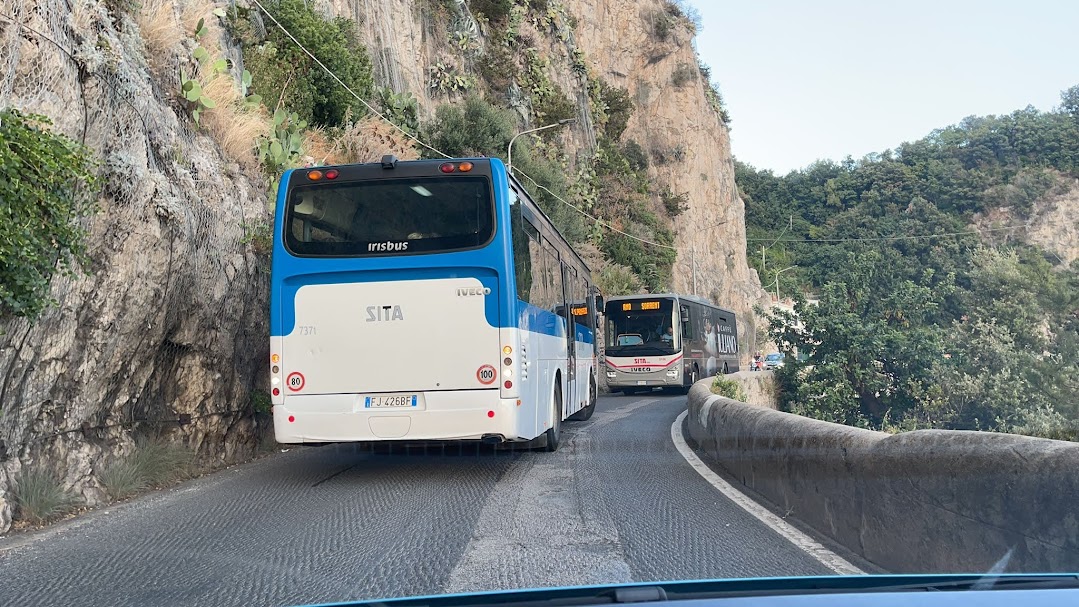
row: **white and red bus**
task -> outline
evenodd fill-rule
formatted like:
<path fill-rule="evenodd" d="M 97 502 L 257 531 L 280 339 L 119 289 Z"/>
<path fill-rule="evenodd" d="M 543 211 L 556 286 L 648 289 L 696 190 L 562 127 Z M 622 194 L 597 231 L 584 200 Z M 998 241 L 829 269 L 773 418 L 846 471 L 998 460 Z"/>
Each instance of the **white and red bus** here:
<path fill-rule="evenodd" d="M 686 391 L 700 378 L 736 372 L 739 364 L 736 314 L 697 297 L 677 294 L 656 294 L 613 297 L 607 301 L 604 316 L 606 320 L 605 369 L 607 384 L 611 390 L 630 394 L 655 388 L 674 388 Z"/>

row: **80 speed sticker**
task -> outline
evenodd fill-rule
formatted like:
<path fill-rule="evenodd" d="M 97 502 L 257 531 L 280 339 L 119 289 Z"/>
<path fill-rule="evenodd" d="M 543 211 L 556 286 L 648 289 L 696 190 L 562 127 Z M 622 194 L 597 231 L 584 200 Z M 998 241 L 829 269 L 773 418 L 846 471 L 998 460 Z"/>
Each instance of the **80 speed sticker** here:
<path fill-rule="evenodd" d="M 490 365 L 482 365 L 477 371 L 476 375 L 478 380 L 484 385 L 488 385 L 494 382 L 496 378 L 496 372 L 494 367 Z"/>
<path fill-rule="evenodd" d="M 294 372 L 289 374 L 286 380 L 286 384 L 290 391 L 297 392 L 302 390 L 305 384 L 305 378 L 300 372 Z"/>

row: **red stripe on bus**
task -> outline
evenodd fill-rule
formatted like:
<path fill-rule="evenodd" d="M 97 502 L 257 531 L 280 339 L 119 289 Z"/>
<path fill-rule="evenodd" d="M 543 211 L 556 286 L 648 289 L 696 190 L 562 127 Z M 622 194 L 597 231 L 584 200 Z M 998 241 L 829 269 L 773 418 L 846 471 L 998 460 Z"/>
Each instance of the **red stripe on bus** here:
<path fill-rule="evenodd" d="M 611 362 L 609 358 L 605 361 L 607 365 L 617 368 L 629 368 L 645 366 L 664 368 L 682 359 L 683 355 L 679 354 L 677 357 L 668 362 L 663 364 L 659 363 L 641 363 L 622 365 L 618 365 Z"/>

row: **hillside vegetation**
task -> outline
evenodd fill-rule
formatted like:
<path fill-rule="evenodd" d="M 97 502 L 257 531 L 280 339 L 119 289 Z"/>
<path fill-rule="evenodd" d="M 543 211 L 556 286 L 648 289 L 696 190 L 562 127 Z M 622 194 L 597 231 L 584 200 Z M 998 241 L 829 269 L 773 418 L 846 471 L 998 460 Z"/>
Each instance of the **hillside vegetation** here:
<path fill-rule="evenodd" d="M 771 337 L 785 350 L 809 354 L 807 361 L 790 364 L 781 373 L 784 406 L 791 411 L 845 424 L 886 429 L 943 428 L 997 430 L 1076 440 L 1079 427 L 1079 261 L 1069 264 L 1025 239 L 1023 224 L 1041 201 L 1074 187 L 1079 171 L 1079 85 L 1063 93 L 1061 107 L 1048 113 L 1029 108 L 1002 116 L 972 117 L 914 142 L 857 161 L 821 162 L 782 177 L 738 163 L 737 180 L 746 204 L 749 256 L 766 285 L 776 280 L 776 270 L 797 266 L 778 275 L 781 291 L 816 293 L 820 303 L 808 306 L 804 297 L 794 307 L 802 325 L 783 312 L 771 313 Z M 981 222 L 974 228 L 975 218 L 997 211 L 1010 220 L 1004 225 Z"/>

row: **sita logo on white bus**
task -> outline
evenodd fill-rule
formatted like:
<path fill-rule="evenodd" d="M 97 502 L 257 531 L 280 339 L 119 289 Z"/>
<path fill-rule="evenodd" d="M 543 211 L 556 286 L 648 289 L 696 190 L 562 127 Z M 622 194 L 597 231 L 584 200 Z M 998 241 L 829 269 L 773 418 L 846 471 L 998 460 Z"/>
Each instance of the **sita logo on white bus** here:
<path fill-rule="evenodd" d="M 403 320 L 403 314 L 400 305 L 385 305 L 381 306 L 366 306 L 367 317 L 366 322 L 375 322 Z"/>

